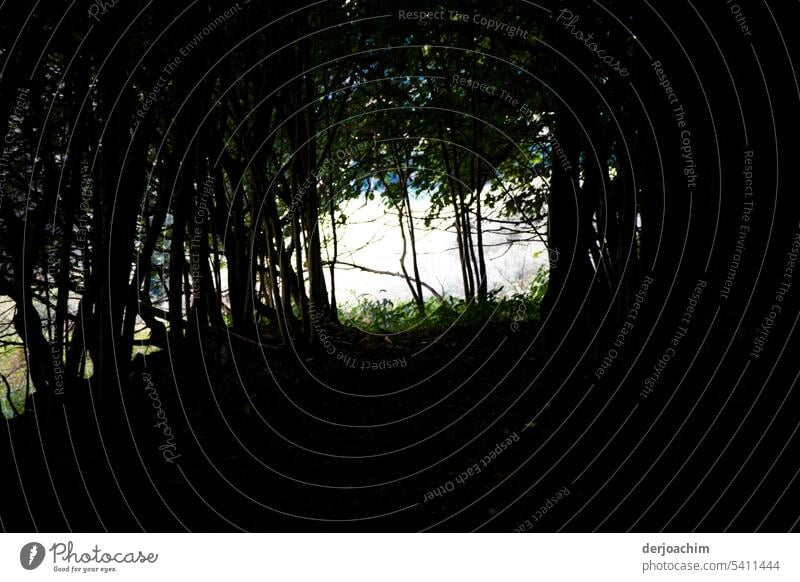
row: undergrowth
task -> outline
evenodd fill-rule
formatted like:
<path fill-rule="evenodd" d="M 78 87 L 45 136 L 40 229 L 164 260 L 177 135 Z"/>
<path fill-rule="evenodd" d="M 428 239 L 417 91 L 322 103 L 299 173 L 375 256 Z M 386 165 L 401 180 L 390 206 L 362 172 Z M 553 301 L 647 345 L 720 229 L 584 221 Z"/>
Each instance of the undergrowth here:
<path fill-rule="evenodd" d="M 450 296 L 440 299 L 433 297 L 426 300 L 422 314 L 413 301 L 395 302 L 387 298 L 377 298 L 365 295 L 360 297 L 357 302 L 342 306 L 339 318 L 342 324 L 377 333 L 391 333 L 416 330 L 425 331 L 436 331 L 452 327 L 472 327 L 481 325 L 489 319 L 500 322 L 522 322 L 537 321 L 540 317 L 541 303 L 547 288 L 547 277 L 545 271 L 539 271 L 525 292 L 503 295 L 502 288 L 491 291 L 485 301 L 470 301 Z"/>

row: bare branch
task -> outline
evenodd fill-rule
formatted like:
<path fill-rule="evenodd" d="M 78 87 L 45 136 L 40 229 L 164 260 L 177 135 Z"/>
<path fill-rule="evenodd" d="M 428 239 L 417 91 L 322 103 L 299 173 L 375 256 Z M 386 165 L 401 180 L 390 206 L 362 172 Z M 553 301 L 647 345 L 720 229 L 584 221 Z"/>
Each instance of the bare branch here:
<path fill-rule="evenodd" d="M 406 275 L 401 273 L 379 270 L 351 263 L 339 261 L 336 261 L 335 264 L 370 273 L 391 276 L 398 277 L 406 279 Z M 423 281 L 418 281 L 421 285 L 427 289 L 439 300 L 443 300 L 442 294 L 438 292 L 431 286 Z M 413 277 L 409 277 L 412 281 L 417 282 L 417 280 Z M 325 265 L 331 264 L 331 261 L 325 261 Z"/>

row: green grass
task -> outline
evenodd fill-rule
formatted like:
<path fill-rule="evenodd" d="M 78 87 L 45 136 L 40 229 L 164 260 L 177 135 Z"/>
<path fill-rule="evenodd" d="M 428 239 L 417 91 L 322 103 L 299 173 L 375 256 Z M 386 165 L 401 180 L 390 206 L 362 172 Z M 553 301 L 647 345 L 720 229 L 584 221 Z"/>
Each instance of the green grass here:
<path fill-rule="evenodd" d="M 339 317 L 342 324 L 375 333 L 394 333 L 404 331 L 439 331 L 452 327 L 472 327 L 481 325 L 490 319 L 499 322 L 521 322 L 537 321 L 540 317 L 541 303 L 547 288 L 547 275 L 545 270 L 539 270 L 526 291 L 503 296 L 499 290 L 491 291 L 487 300 L 483 302 L 470 302 L 451 296 L 443 299 L 429 298 L 425 303 L 425 315 L 420 314 L 415 304 L 411 301 L 394 303 L 390 300 L 364 296 L 356 303 L 343 306 Z M 11 400 L 18 411 L 24 411 L 25 401 L 25 368 L 24 353 L 21 347 L 8 346 L 0 349 L 0 371 L 6 376 L 11 387 Z M 5 385 L 0 382 L 0 410 L 5 418 L 14 418 L 13 409 L 7 398 Z M 136 346 L 133 353 L 154 353 L 159 348 Z M 90 358 L 86 364 L 85 377 L 91 376 L 92 366 Z M 141 330 L 136 334 L 136 339 L 144 339 L 148 332 Z"/>
<path fill-rule="evenodd" d="M 0 398 L 0 409 L 4 418 L 10 419 L 15 417 L 14 408 L 20 412 L 24 412 L 25 406 L 25 392 L 24 387 L 20 390 L 12 390 L 11 395 L 11 401 L 14 406 L 9 403 L 4 384 L 2 390 L 2 394 Z"/>
<path fill-rule="evenodd" d="M 11 400 L 18 411 L 23 411 L 25 402 L 26 371 L 24 350 L 19 346 L 10 345 L 0 348 L 0 371 L 5 377 L 11 388 Z M 7 389 L 4 382 L 0 381 L 0 409 L 5 418 L 14 418 L 14 411 L 8 400 Z"/>
<path fill-rule="evenodd" d="M 393 333 L 412 330 L 429 331 L 439 331 L 452 326 L 465 327 L 480 325 L 490 318 L 494 321 L 515 322 L 537 321 L 540 317 L 541 302 L 547 288 L 547 276 L 544 270 L 538 272 L 525 292 L 504 296 L 497 290 L 489 293 L 488 299 L 484 302 L 470 302 L 454 297 L 447 297 L 442 300 L 431 298 L 425 302 L 425 315 L 421 314 L 413 301 L 400 302 L 396 303 L 386 298 L 379 299 L 369 296 L 362 296 L 357 303 L 343 306 L 340 315 L 340 321 L 345 325 L 376 333 Z"/>

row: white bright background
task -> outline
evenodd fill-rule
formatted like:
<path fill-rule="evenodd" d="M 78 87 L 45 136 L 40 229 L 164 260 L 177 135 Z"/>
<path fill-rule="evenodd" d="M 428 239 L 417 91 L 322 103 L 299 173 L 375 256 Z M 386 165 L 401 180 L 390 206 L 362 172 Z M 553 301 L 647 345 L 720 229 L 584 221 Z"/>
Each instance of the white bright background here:
<path fill-rule="evenodd" d="M 342 208 L 348 219 L 344 226 L 337 225 L 339 260 L 379 270 L 401 273 L 400 262 L 402 247 L 397 210 L 387 207 L 377 198 L 371 201 L 355 200 L 348 203 Z M 426 228 L 422 219 L 428 213 L 428 200 L 412 200 L 420 274 L 422 280 L 446 295 L 463 296 L 463 287 L 456 236 L 454 230 L 446 231 L 453 221 L 435 220 Z M 520 291 L 526 288 L 539 268 L 547 263 L 545 248 L 541 243 L 532 241 L 512 242 L 523 237 L 486 233 L 484 240 L 489 290 L 502 286 L 504 294 Z M 336 270 L 336 292 L 338 302 L 352 303 L 358 295 L 365 294 L 394 301 L 411 299 L 410 292 L 404 278 L 374 274 L 338 266 Z M 409 241 L 406 269 L 413 275 Z M 322 230 L 327 236 L 330 227 L 327 223 Z M 425 290 L 426 297 L 431 294 Z"/>
<path fill-rule="evenodd" d="M 534 581 L 605 581 L 622 582 L 644 580 L 718 581 L 749 580 L 796 581 L 800 575 L 797 555 L 798 537 L 791 534 L 439 534 L 50 534 L 0 534 L 0 580 L 18 581 L 54 579 L 136 581 L 149 580 L 244 581 L 341 582 Z M 57 573 L 51 552 L 52 544 L 73 541 L 75 553 L 90 551 L 97 545 L 104 552 L 152 552 L 160 554 L 156 564 L 120 564 L 115 573 Z M 699 561 L 703 562 L 780 560 L 780 570 L 724 572 L 643 572 L 643 562 Z M 670 554 L 664 557 L 643 553 L 644 544 L 685 544 L 689 542 L 710 545 L 710 554 Z M 25 543 L 36 541 L 49 550 L 41 567 L 27 572 L 20 565 L 20 550 Z"/>

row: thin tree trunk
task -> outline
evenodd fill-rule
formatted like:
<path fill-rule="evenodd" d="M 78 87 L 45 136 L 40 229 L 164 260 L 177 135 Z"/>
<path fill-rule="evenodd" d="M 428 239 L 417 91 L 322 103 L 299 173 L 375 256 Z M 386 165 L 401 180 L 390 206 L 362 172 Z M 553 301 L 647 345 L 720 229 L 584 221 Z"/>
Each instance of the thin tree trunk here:
<path fill-rule="evenodd" d="M 335 206 L 335 192 L 333 182 L 333 173 L 329 173 L 329 210 L 331 222 L 333 253 L 332 260 L 329 267 L 330 281 L 330 317 L 334 322 L 338 322 L 338 309 L 336 297 L 335 270 L 335 266 L 338 259 L 338 242 L 336 225 Z"/>

